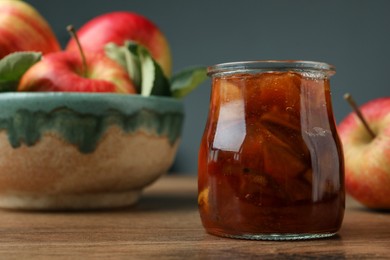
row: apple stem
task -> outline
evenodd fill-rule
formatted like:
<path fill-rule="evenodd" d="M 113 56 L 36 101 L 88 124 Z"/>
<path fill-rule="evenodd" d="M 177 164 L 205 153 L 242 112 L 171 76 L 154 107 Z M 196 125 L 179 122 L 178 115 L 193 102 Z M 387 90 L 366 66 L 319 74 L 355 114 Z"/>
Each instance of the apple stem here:
<path fill-rule="evenodd" d="M 87 74 L 87 69 L 88 71 L 87 65 L 86 58 L 83 50 L 76 32 L 73 26 L 74 25 L 68 25 L 67 28 L 67 30 L 74 39 L 76 42 L 81 56 L 82 62 L 82 69 L 83 69 L 82 73 L 86 78 Z"/>
<path fill-rule="evenodd" d="M 347 93 L 344 95 L 344 99 L 350 104 L 354 111 L 357 115 L 372 138 L 375 138 L 376 136 L 375 134 L 370 127 L 365 119 L 356 103 L 352 97 L 353 96 L 349 93 Z"/>

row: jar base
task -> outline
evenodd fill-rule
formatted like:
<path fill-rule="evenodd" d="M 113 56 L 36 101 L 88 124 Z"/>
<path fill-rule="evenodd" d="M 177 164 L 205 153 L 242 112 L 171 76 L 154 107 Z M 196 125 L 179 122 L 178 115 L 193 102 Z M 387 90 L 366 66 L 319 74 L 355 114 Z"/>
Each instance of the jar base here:
<path fill-rule="evenodd" d="M 291 234 L 243 234 L 239 235 L 221 234 L 209 233 L 211 234 L 219 236 L 237 239 L 256 240 L 269 240 L 278 241 L 299 240 L 320 239 L 324 238 L 328 238 L 333 236 L 336 235 L 336 232 L 332 233 L 313 233 Z"/>

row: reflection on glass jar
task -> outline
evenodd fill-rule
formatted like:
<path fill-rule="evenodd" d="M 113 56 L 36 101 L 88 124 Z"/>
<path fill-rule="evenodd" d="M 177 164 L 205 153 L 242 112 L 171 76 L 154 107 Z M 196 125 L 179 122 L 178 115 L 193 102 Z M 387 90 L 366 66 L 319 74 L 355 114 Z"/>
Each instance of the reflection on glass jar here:
<path fill-rule="evenodd" d="M 343 218 L 345 201 L 343 160 L 341 146 L 337 133 L 331 103 L 329 77 L 334 74 L 334 67 L 324 63 L 297 61 L 256 61 L 219 64 L 208 68 L 209 74 L 212 78 L 212 89 L 208 119 L 199 151 L 198 185 L 199 191 L 198 202 L 202 222 L 207 232 L 221 236 L 252 239 L 270 239 L 277 240 L 319 238 L 333 235 L 339 230 Z"/>

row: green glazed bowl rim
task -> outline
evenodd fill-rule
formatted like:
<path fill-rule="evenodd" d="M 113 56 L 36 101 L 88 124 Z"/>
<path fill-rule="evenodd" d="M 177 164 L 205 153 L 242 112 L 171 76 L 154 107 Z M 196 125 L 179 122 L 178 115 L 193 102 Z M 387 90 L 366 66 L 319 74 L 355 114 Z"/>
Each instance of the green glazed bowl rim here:
<path fill-rule="evenodd" d="M 104 113 L 109 109 L 114 109 L 126 114 L 131 114 L 142 109 L 157 111 L 161 113 L 173 112 L 178 113 L 184 113 L 184 106 L 182 101 L 171 97 L 153 96 L 143 96 L 136 94 L 99 93 L 58 92 L 9 92 L 0 94 L 0 117 L 4 118 L 22 109 L 33 111 L 40 111 L 49 112 L 55 109 L 65 107 L 83 113 L 98 115 Z"/>

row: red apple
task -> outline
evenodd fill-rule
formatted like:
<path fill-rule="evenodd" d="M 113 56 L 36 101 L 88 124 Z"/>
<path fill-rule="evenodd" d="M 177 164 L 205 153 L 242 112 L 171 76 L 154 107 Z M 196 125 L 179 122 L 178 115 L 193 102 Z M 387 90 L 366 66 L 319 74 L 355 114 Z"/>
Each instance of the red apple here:
<path fill-rule="evenodd" d="M 16 51 L 36 51 L 41 52 L 44 54 L 61 50 L 60 46 L 55 36 L 46 20 L 30 5 L 22 1 L 12 0 L 0 0 L 0 59 L 9 54 Z"/>
<path fill-rule="evenodd" d="M 84 71 L 83 61 L 79 53 L 73 52 L 58 52 L 45 55 L 42 60 L 35 64 L 25 73 L 21 79 L 18 87 L 18 91 L 52 91 L 75 92 L 108 92 L 131 93 L 137 93 L 134 86 L 126 71 L 120 65 L 103 55 L 95 54 L 97 55 L 86 54 L 86 70 Z"/>
<path fill-rule="evenodd" d="M 390 97 L 386 97 L 371 101 L 361 106 L 360 110 L 362 115 L 372 132 L 371 135 L 367 129 L 358 117 L 356 113 L 352 113 L 345 118 L 339 125 L 338 130 L 343 146 L 345 161 L 345 183 L 347 192 L 353 197 L 367 207 L 375 209 L 390 209 Z"/>
<path fill-rule="evenodd" d="M 138 14 L 129 12 L 112 12 L 96 17 L 88 22 L 78 30 L 77 35 L 83 48 L 87 52 L 91 52 L 104 53 L 104 48 L 106 44 L 112 42 L 122 46 L 126 40 L 134 41 L 144 46 L 148 49 L 152 56 L 160 65 L 167 77 L 171 75 L 171 55 L 168 43 L 165 37 L 156 25 L 146 18 Z M 66 48 L 69 51 L 77 51 L 77 45 L 74 39 L 71 39 Z"/>

